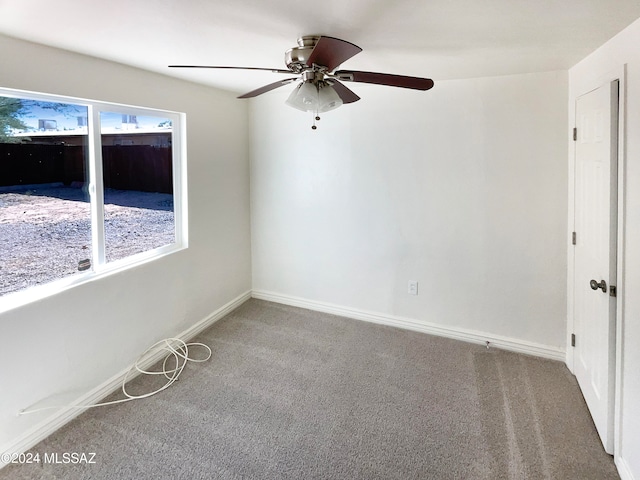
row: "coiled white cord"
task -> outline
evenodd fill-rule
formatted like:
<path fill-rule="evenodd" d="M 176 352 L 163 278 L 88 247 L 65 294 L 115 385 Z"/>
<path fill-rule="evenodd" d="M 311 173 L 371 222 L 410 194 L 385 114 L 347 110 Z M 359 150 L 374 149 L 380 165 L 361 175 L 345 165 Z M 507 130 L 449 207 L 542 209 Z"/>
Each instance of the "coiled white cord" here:
<path fill-rule="evenodd" d="M 19 411 L 18 415 L 30 414 L 49 409 L 70 408 L 90 408 L 109 405 L 126 402 L 133 400 L 146 398 L 156 394 L 172 385 L 179 377 L 188 362 L 200 363 L 209 360 L 212 354 L 211 348 L 205 344 L 201 343 L 186 343 L 182 340 L 177 338 L 167 338 L 156 343 L 143 352 L 138 358 L 124 377 L 121 389 L 126 398 L 112 401 L 89 405 L 69 405 L 51 406 L 34 409 L 24 409 Z M 128 392 L 126 388 L 127 383 L 134 372 L 147 375 L 163 375 L 167 378 L 167 382 L 157 389 L 151 392 L 139 395 L 133 395 Z M 142 369 L 139 365 L 151 355 L 156 355 L 159 351 L 167 351 L 168 353 L 164 358 L 161 371 L 151 371 Z M 189 356 L 189 347 L 203 347 L 208 352 L 205 358 L 198 359 Z M 173 357 L 175 361 L 175 367 L 171 369 L 167 369 L 167 361 Z M 172 342 L 177 344 L 177 346 L 172 346 Z"/>

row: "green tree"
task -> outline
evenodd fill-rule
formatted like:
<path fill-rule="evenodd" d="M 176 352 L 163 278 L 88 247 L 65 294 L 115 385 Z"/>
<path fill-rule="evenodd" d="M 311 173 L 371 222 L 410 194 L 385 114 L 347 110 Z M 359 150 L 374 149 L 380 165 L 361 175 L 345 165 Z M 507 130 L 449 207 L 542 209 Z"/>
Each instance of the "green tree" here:
<path fill-rule="evenodd" d="M 26 129 L 27 127 L 17 116 L 22 112 L 23 108 L 22 100 L 8 97 L 0 97 L 0 143 L 20 143 L 20 138 L 13 137 L 11 134 L 11 129 Z"/>

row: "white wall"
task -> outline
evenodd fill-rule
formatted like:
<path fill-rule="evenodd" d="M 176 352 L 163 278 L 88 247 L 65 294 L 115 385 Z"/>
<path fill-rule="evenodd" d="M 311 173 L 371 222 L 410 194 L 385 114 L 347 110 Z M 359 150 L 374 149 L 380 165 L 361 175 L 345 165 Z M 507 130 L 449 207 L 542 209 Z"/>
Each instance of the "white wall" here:
<path fill-rule="evenodd" d="M 631 25 L 575 66 L 569 70 L 569 122 L 575 117 L 575 98 L 607 82 L 626 65 L 626 142 L 624 192 L 625 225 L 623 238 L 624 246 L 624 260 L 623 271 L 619 275 L 618 308 L 623 310 L 622 319 L 621 386 L 621 408 L 619 412 L 622 422 L 616 454 L 616 461 L 623 477 L 640 479 L 640 377 L 640 301 L 640 248 L 640 214 L 640 119 L 640 19 Z"/>
<path fill-rule="evenodd" d="M 476 331 L 564 351 L 566 322 L 567 122 L 567 72 L 545 73 L 439 82 L 432 91 L 419 92 L 360 84 L 350 85 L 363 100 L 324 114 L 317 131 L 310 130 L 312 117 L 282 104 L 290 88 L 264 95 L 252 103 L 250 113 L 253 291 L 274 293 L 453 328 Z M 407 280 L 419 280 L 419 296 L 407 295 Z"/>
<path fill-rule="evenodd" d="M 42 301 L 0 314 L 0 390 L 0 451 L 51 413 L 17 417 L 18 410 L 48 397 L 75 390 L 80 394 L 97 386 L 133 362 L 140 352 L 158 340 L 182 332 L 251 288 L 249 197 L 249 168 L 247 142 L 247 106 L 228 93 L 115 64 L 0 36 L 0 86 L 80 97 L 185 112 L 187 116 L 189 228 L 189 248 L 130 270 L 76 287 Z"/>

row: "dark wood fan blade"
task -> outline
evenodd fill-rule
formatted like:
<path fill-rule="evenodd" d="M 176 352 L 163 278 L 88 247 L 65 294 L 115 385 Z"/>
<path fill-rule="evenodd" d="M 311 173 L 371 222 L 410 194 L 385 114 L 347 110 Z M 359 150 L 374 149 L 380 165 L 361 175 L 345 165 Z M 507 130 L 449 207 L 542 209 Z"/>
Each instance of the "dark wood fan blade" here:
<path fill-rule="evenodd" d="M 294 77 L 269 84 L 247 93 L 236 98 L 252 98 L 275 89 L 281 86 L 287 85 L 299 79 Z"/>
<path fill-rule="evenodd" d="M 329 72 L 331 71 L 350 58 L 362 51 L 361 48 L 349 42 L 339 39 L 325 36 L 321 36 L 317 42 L 306 63 L 306 65 L 310 67 L 314 64 L 327 67 Z"/>
<path fill-rule="evenodd" d="M 285 73 L 290 74 L 294 72 L 288 70 L 271 68 L 251 67 L 220 66 L 200 65 L 168 65 L 169 68 L 194 68 L 217 69 L 235 69 L 250 70 L 269 71 L 273 73 Z"/>
<path fill-rule="evenodd" d="M 359 100 L 361 98 L 347 87 L 335 79 L 330 82 L 332 82 L 332 86 L 338 95 L 342 100 L 343 104 L 353 103 Z"/>
<path fill-rule="evenodd" d="M 425 78 L 399 75 L 370 72 L 341 70 L 334 73 L 338 79 L 344 81 L 350 81 L 383 85 L 406 88 L 420 90 L 428 90 L 434 86 L 433 80 Z"/>

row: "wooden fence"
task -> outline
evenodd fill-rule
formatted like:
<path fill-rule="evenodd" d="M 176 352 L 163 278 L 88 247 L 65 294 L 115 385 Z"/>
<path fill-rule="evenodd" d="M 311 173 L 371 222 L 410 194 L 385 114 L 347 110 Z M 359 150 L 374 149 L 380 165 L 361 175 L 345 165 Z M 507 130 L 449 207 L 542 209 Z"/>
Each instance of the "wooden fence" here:
<path fill-rule="evenodd" d="M 72 182 L 86 182 L 88 177 L 86 166 L 86 149 L 82 146 L 36 144 L 0 144 L 0 186 L 9 186 L 54 183 L 61 182 L 69 186 Z M 172 193 L 172 159 L 171 148 L 142 145 L 102 146 L 104 184 L 105 188 L 165 193 Z"/>

